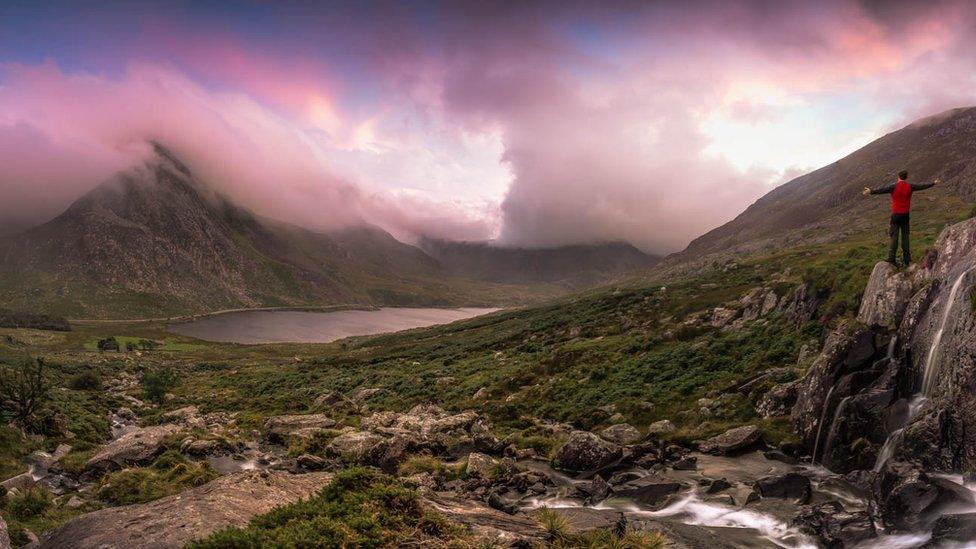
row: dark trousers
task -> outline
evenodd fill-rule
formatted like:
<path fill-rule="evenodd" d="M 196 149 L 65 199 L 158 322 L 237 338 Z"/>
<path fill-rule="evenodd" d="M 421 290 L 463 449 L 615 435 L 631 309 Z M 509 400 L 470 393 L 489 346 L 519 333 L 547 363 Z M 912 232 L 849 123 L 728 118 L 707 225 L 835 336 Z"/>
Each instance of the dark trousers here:
<path fill-rule="evenodd" d="M 903 256 L 903 261 L 906 266 L 910 261 L 909 228 L 909 214 L 892 214 L 889 227 L 890 243 L 888 261 L 894 263 L 896 259 L 896 252 L 898 247 L 899 233 L 901 236 L 901 245 Z"/>

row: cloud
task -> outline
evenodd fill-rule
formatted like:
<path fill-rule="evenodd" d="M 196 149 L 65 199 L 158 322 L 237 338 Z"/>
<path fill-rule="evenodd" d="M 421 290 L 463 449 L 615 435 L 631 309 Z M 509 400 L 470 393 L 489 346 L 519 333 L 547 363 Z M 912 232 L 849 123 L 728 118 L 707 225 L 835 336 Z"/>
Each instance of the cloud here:
<path fill-rule="evenodd" d="M 329 148 L 316 143 L 307 131 L 246 95 L 232 92 L 214 92 L 192 81 L 172 67 L 134 64 L 121 77 L 113 78 L 86 73 L 68 74 L 50 62 L 37 66 L 6 64 L 0 70 L 0 165 L 5 166 L 0 191 L 7 199 L 0 202 L 0 217 L 23 223 L 47 219 L 115 172 L 137 164 L 148 152 L 147 141 L 157 140 L 176 152 L 206 183 L 260 213 L 324 231 L 365 223 L 378 224 L 407 240 L 422 234 L 484 238 L 492 229 L 484 219 L 471 219 L 465 212 L 421 199 L 401 200 L 341 177 L 329 168 Z"/>

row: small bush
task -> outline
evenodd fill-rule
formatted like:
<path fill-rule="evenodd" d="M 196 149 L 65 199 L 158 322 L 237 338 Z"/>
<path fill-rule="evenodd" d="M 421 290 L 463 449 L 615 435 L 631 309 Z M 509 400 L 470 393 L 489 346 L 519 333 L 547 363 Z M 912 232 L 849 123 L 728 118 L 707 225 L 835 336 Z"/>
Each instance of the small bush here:
<path fill-rule="evenodd" d="M 159 456 L 150 467 L 126 469 L 104 476 L 99 483 L 97 493 L 99 498 L 115 504 L 123 505 L 146 502 L 177 493 L 189 488 L 203 485 L 220 475 L 206 462 L 192 463 L 174 450 L 168 450 Z"/>
<path fill-rule="evenodd" d="M 142 375 L 139 382 L 147 399 L 158 404 L 163 402 L 166 394 L 176 388 L 179 384 L 179 379 L 174 369 L 168 366 L 164 366 L 158 368 L 150 369 Z"/>
<path fill-rule="evenodd" d="M 98 350 L 103 351 L 119 351 L 120 347 L 118 342 L 114 335 L 109 337 L 102 339 L 97 342 L 97 346 Z"/>
<path fill-rule="evenodd" d="M 87 370 L 71 377 L 68 381 L 68 387 L 74 390 L 89 391 L 96 391 L 102 389 L 102 380 L 98 373 L 93 370 Z"/>
<path fill-rule="evenodd" d="M 447 466 L 440 460 L 431 456 L 416 455 L 410 457 L 401 464 L 398 470 L 398 474 L 404 477 L 422 473 L 429 473 L 435 475 L 443 474 L 447 470 Z"/>
<path fill-rule="evenodd" d="M 41 359 L 33 359 L 28 357 L 21 360 L 16 360 L 5 363 L 0 357 L 0 412 L 14 422 L 32 431 L 37 429 L 36 421 L 38 413 L 49 400 L 50 396 L 50 384 L 45 373 L 45 362 Z"/>
<path fill-rule="evenodd" d="M 44 488 L 35 486 L 13 496 L 8 496 L 7 501 L 7 510 L 12 518 L 20 520 L 28 520 L 42 514 L 53 505 L 53 500 L 51 494 Z"/>

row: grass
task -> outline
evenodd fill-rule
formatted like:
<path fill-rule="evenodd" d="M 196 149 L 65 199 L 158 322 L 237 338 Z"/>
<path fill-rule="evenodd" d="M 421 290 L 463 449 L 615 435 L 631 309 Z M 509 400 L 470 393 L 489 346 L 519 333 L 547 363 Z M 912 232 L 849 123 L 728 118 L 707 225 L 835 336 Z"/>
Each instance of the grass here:
<path fill-rule="evenodd" d="M 566 517 L 551 509 L 543 507 L 536 511 L 535 518 L 552 540 L 551 547 L 559 549 L 591 548 L 612 549 L 664 549 L 667 545 L 667 540 L 659 533 L 640 532 L 631 530 L 623 533 L 619 533 L 608 530 L 596 530 L 577 533 L 573 533 L 571 526 Z"/>
<path fill-rule="evenodd" d="M 110 337 L 114 337 L 118 343 L 120 351 L 103 351 L 107 353 L 118 352 L 125 353 L 127 348 L 131 346 L 136 350 L 144 351 L 177 352 L 182 352 L 196 350 L 205 346 L 201 344 L 196 344 L 173 340 L 164 340 L 161 344 L 156 346 L 151 349 L 143 349 L 139 345 L 147 339 L 143 337 L 115 335 L 110 335 L 85 341 L 83 345 L 84 350 L 95 352 L 99 351 L 98 346 L 98 342 L 102 339 Z"/>
<path fill-rule="evenodd" d="M 329 485 L 308 499 L 280 507 L 252 519 L 246 527 L 221 530 L 203 539 L 186 545 L 191 549 L 282 547 L 314 547 L 331 548 L 360 547 L 396 547 L 408 542 L 413 546 L 437 547 L 452 546 L 469 546 L 473 543 L 461 529 L 440 515 L 423 507 L 417 494 L 399 484 L 395 479 L 369 469 L 353 468 L 338 473 Z"/>
<path fill-rule="evenodd" d="M 150 467 L 129 468 L 103 476 L 98 483 L 97 492 L 99 498 L 113 504 L 124 505 L 147 502 L 180 492 L 186 489 L 202 485 L 219 476 L 216 471 L 205 462 L 191 463 L 175 450 L 168 450 L 159 456 Z"/>
<path fill-rule="evenodd" d="M 93 505 L 86 505 L 73 510 L 63 505 L 67 498 L 63 498 L 56 504 L 52 495 L 43 487 L 35 486 L 17 494 L 0 497 L 0 514 L 8 523 L 8 530 L 13 546 L 18 547 L 26 545 L 29 540 L 26 532 L 43 533 L 82 513 L 93 509 Z"/>

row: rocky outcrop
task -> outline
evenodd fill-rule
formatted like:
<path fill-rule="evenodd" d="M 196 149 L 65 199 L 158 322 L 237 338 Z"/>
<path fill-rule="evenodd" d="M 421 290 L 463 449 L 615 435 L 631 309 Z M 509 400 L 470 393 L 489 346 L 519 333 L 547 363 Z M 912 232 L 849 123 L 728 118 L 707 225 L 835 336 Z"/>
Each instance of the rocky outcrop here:
<path fill-rule="evenodd" d="M 307 414 L 305 415 L 288 415 L 271 417 L 265 422 L 265 427 L 269 440 L 280 442 L 284 442 L 295 436 L 306 438 L 337 426 L 338 422 L 324 414 Z"/>
<path fill-rule="evenodd" d="M 577 472 L 584 472 L 597 470 L 613 463 L 622 456 L 622 448 L 618 445 L 604 440 L 590 432 L 584 431 L 573 431 L 563 445 L 558 448 L 553 459 L 553 466 L 564 471 Z"/>
<path fill-rule="evenodd" d="M 298 475 L 265 471 L 247 471 L 219 478 L 203 486 L 148 503 L 106 509 L 82 515 L 50 533 L 40 543 L 41 548 L 69 548 L 76 549 L 114 547 L 176 548 L 223 528 L 244 526 L 253 516 L 267 512 L 275 507 L 307 497 L 328 483 L 331 477 L 328 473 L 313 473 Z"/>
<path fill-rule="evenodd" d="M 167 438 L 174 437 L 184 430 L 179 426 L 172 423 L 135 429 L 108 444 L 87 461 L 88 469 L 107 469 L 118 468 L 134 464 L 140 464 L 148 462 L 162 451 Z"/>
<path fill-rule="evenodd" d="M 941 516 L 935 523 L 931 538 L 924 547 L 931 548 L 950 546 L 959 546 L 976 539 L 976 513 L 963 513 Z"/>
<path fill-rule="evenodd" d="M 773 475 L 764 477 L 757 480 L 753 488 L 764 498 L 775 498 L 791 500 L 799 504 L 804 504 L 809 501 L 812 491 L 810 480 L 806 477 L 797 473 L 789 473 L 781 475 Z"/>
<path fill-rule="evenodd" d="M 756 445 L 761 439 L 761 430 L 757 427 L 753 425 L 748 425 L 728 430 L 728 431 L 710 438 L 699 444 L 699 450 L 705 453 L 720 454 L 731 454 L 748 449 Z"/>
<path fill-rule="evenodd" d="M 648 435 L 655 436 L 663 435 L 675 432 L 677 428 L 670 420 L 664 419 L 655 422 L 649 425 L 647 431 Z"/>
<path fill-rule="evenodd" d="M 868 326 L 897 326 L 912 295 L 911 283 L 904 272 L 898 271 L 895 266 L 887 262 L 879 262 L 874 267 L 863 295 L 857 319 Z"/>
<path fill-rule="evenodd" d="M 793 519 L 792 524 L 800 528 L 803 532 L 816 536 L 828 547 L 855 547 L 862 542 L 877 537 L 877 532 L 870 513 L 863 511 L 845 511 L 839 503 L 833 502 L 805 508 L 798 516 Z"/>
<path fill-rule="evenodd" d="M 974 504 L 973 494 L 963 487 L 941 478 L 932 477 L 912 464 L 896 462 L 889 464 L 875 479 L 873 490 L 881 516 L 886 524 L 901 530 L 917 530 L 932 524 L 946 509 L 957 509 Z"/>
<path fill-rule="evenodd" d="M 463 499 L 431 494 L 424 498 L 424 505 L 465 526 L 472 535 L 501 544 L 520 547 L 535 547 L 548 539 L 548 535 L 534 519 L 522 513 L 513 515 L 493 509 L 479 502 Z"/>
<path fill-rule="evenodd" d="M 9 537 L 7 525 L 1 516 L 0 519 L 0 549 L 11 549 L 11 541 Z"/>

